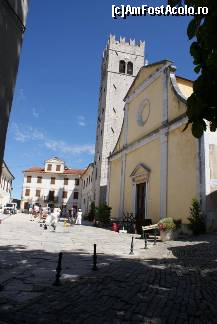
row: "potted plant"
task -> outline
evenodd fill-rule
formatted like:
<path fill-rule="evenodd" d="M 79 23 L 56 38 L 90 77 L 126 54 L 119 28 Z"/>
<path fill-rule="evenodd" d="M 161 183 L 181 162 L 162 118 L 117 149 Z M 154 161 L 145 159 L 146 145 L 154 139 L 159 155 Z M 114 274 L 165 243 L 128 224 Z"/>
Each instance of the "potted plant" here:
<path fill-rule="evenodd" d="M 194 235 L 204 234 L 206 231 L 205 218 L 201 211 L 201 209 L 200 202 L 195 198 L 193 199 L 192 200 L 192 205 L 190 209 L 190 215 L 188 218 L 188 219 L 190 223 L 190 228 L 193 232 Z"/>
<path fill-rule="evenodd" d="M 172 218 L 171 217 L 167 217 L 162 219 L 158 222 L 158 225 L 160 233 L 161 240 L 164 242 L 165 241 L 172 240 L 174 237 L 174 233 L 176 226 Z"/>

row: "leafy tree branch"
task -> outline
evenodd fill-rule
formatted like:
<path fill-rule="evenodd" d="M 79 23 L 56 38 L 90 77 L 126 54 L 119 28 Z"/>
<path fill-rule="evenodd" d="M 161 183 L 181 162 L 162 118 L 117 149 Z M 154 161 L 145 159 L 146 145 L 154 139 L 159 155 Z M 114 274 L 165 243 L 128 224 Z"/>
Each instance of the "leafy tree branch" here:
<path fill-rule="evenodd" d="M 186 5 L 194 7 L 208 7 L 209 11 L 208 15 L 195 15 L 187 27 L 187 33 L 189 40 L 193 40 L 190 47 L 190 53 L 193 58 L 193 62 L 195 66 L 194 71 L 199 75 L 193 84 L 193 93 L 187 100 L 187 111 L 188 123 L 186 129 L 191 123 L 192 130 L 192 134 L 197 138 L 201 137 L 208 126 L 213 133 L 217 128 L 217 0 L 168 0 L 168 3 L 173 6 L 181 6 Z"/>

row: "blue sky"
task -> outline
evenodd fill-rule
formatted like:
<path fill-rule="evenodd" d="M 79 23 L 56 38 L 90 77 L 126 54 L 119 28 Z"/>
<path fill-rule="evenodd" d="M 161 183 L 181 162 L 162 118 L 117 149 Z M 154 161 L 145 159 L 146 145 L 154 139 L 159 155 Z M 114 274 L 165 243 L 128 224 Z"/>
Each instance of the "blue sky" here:
<path fill-rule="evenodd" d="M 146 58 L 150 63 L 167 58 L 173 60 L 177 68 L 177 74 L 194 79 L 192 59 L 189 53 L 189 42 L 185 32 L 189 17 L 129 17 L 125 20 L 121 19 L 114 20 L 111 16 L 111 4 L 129 4 L 137 6 L 144 4 L 153 5 L 167 4 L 165 1 L 136 1 L 94 0 L 90 1 L 52 0 L 31 0 L 28 15 L 27 24 L 21 56 L 8 132 L 4 159 L 15 176 L 13 196 L 20 199 L 23 177 L 22 170 L 32 166 L 42 166 L 44 161 L 53 156 L 57 156 L 65 160 L 68 166 L 74 168 L 83 168 L 93 160 L 98 93 L 100 77 L 100 68 L 102 52 L 105 46 L 110 32 L 118 37 L 124 36 L 128 39 L 145 40 L 146 46 Z"/>

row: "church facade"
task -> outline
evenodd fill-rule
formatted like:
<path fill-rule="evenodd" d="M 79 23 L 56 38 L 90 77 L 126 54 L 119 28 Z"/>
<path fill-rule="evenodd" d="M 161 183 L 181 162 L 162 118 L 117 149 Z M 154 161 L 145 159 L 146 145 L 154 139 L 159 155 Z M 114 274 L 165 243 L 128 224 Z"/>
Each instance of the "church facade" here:
<path fill-rule="evenodd" d="M 124 118 L 120 134 L 114 149 L 109 158 L 107 201 L 112 208 L 112 218 L 121 219 L 125 213 L 134 213 L 138 223 L 142 225 L 145 219 L 151 219 L 154 224 L 164 217 L 171 217 L 177 220 L 181 220 L 182 224 L 188 223 L 189 210 L 193 198 L 197 198 L 201 202 L 203 211 L 207 215 L 207 228 L 213 228 L 217 226 L 217 176 L 216 172 L 217 146 L 217 134 L 208 132 L 199 140 L 193 137 L 189 126 L 183 133 L 183 130 L 187 122 L 186 113 L 186 100 L 192 93 L 192 81 L 175 76 L 175 68 L 170 61 L 164 60 L 141 68 L 125 97 Z"/>

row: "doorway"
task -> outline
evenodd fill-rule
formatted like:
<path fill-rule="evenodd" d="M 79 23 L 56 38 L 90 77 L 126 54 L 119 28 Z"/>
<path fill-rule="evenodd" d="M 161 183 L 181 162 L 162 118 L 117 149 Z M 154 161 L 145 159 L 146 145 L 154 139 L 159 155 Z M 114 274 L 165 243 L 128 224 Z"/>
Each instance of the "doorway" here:
<path fill-rule="evenodd" d="M 27 202 L 24 202 L 24 210 L 28 210 L 29 209 L 29 205 L 31 205 Z"/>
<path fill-rule="evenodd" d="M 141 183 L 136 184 L 136 230 L 138 234 L 141 234 L 142 232 L 142 226 L 145 225 L 146 211 L 146 199 L 147 187 L 147 183 L 145 182 Z"/>
<path fill-rule="evenodd" d="M 53 191 L 49 191 L 48 200 L 50 202 L 54 202 L 54 196 L 55 192 Z"/>

